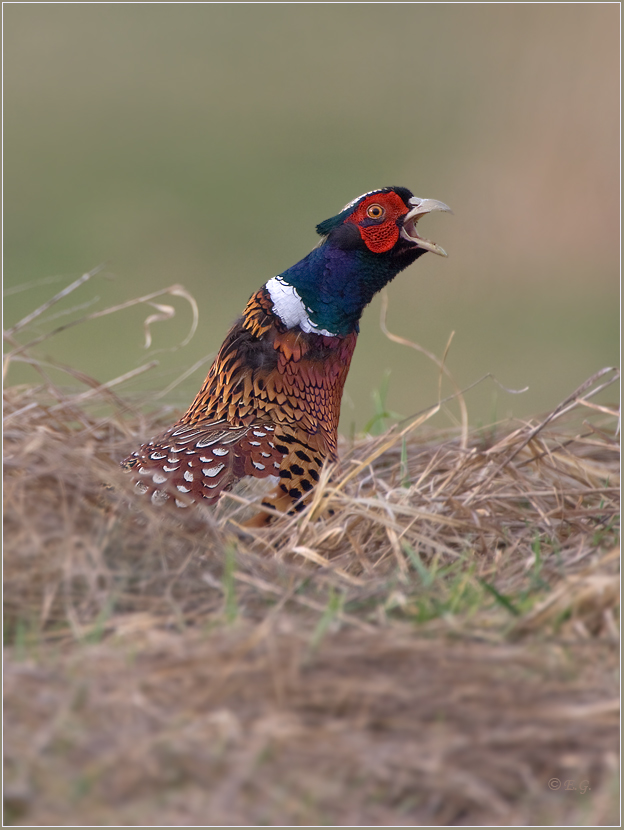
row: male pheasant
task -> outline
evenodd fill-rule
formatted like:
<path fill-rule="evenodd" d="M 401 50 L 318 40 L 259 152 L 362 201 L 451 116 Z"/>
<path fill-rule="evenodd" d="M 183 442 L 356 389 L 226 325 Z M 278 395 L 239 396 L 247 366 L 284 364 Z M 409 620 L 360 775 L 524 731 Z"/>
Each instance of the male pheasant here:
<path fill-rule="evenodd" d="M 304 259 L 268 281 L 248 302 L 243 313 L 230 330 L 197 396 L 180 420 L 142 446 L 121 463 L 134 477 L 136 491 L 158 504 L 169 501 L 183 509 L 196 501 L 211 504 L 243 476 L 277 476 L 279 483 L 261 505 L 284 513 L 303 509 L 306 495 L 313 489 L 325 460 L 336 461 L 338 423 L 342 394 L 358 334 L 360 314 L 376 293 L 427 250 L 446 257 L 444 249 L 417 234 L 416 224 L 422 216 L 433 211 L 450 211 L 443 202 L 415 197 L 404 187 L 388 187 L 368 192 L 348 203 L 340 213 L 316 226 L 322 240 Z M 263 511 L 252 523 L 265 524 L 271 516 Z"/>

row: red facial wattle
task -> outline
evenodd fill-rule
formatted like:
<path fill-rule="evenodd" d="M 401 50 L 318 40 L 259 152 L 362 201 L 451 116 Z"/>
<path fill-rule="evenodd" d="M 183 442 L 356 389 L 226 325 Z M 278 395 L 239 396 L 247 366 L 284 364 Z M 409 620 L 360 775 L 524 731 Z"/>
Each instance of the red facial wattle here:
<path fill-rule="evenodd" d="M 394 192 L 373 194 L 361 202 L 356 209 L 345 221 L 356 224 L 362 238 L 369 250 L 375 253 L 382 253 L 391 250 L 399 240 L 401 230 L 396 221 L 407 213 L 406 205 L 400 197 Z M 369 218 L 368 209 L 374 205 L 380 205 L 385 211 L 383 221 L 378 223 L 362 225 Z"/>

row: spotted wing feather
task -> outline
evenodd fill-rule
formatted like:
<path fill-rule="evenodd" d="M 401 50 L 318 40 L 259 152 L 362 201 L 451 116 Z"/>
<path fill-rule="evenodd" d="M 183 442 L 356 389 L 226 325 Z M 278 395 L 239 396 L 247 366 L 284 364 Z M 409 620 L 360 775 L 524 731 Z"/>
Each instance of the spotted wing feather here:
<path fill-rule="evenodd" d="M 133 473 L 136 492 L 149 496 L 156 505 L 171 498 L 179 508 L 203 500 L 211 505 L 239 479 L 247 475 L 258 477 L 278 476 L 284 453 L 277 450 L 273 438 L 274 426 L 265 424 L 233 427 L 223 422 L 191 426 L 178 423 L 147 443 L 125 460 L 124 467 Z"/>

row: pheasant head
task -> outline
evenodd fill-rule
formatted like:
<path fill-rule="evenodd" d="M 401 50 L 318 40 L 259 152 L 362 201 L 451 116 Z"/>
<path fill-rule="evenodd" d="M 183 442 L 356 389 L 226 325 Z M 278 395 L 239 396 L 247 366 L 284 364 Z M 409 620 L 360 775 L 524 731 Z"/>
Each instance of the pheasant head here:
<path fill-rule="evenodd" d="M 276 311 L 287 327 L 300 326 L 303 331 L 331 336 L 343 336 L 358 331 L 358 323 L 364 309 L 376 294 L 399 273 L 427 251 L 446 256 L 441 247 L 418 234 L 416 224 L 422 216 L 433 211 L 450 211 L 450 207 L 439 201 L 415 197 L 407 188 L 388 187 L 366 193 L 350 202 L 335 216 L 320 223 L 316 228 L 323 240 L 307 257 L 266 283 Z"/>

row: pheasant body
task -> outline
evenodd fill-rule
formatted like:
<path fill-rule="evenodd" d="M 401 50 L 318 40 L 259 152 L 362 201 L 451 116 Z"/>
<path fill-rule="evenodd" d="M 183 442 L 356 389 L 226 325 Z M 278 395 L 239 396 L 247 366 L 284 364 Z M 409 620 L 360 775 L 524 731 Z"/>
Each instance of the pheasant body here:
<path fill-rule="evenodd" d="M 133 474 L 136 491 L 147 496 L 156 504 L 171 500 L 179 507 L 202 501 L 211 504 L 243 476 L 280 478 L 274 492 L 263 500 L 264 506 L 286 512 L 304 508 L 305 497 L 314 488 L 325 460 L 337 461 L 337 430 L 343 390 L 357 338 L 361 313 L 373 296 L 399 272 L 427 250 L 445 255 L 440 247 L 418 236 L 414 225 L 420 216 L 433 210 L 449 210 L 443 203 L 419 199 L 403 188 L 386 188 L 366 194 L 350 203 L 338 215 L 316 227 L 324 240 L 305 259 L 270 280 L 251 297 L 242 315 L 229 332 L 199 392 L 185 414 L 174 425 L 139 448 L 121 464 Z M 257 523 L 269 520 L 264 512 Z"/>

